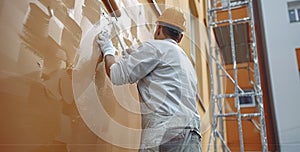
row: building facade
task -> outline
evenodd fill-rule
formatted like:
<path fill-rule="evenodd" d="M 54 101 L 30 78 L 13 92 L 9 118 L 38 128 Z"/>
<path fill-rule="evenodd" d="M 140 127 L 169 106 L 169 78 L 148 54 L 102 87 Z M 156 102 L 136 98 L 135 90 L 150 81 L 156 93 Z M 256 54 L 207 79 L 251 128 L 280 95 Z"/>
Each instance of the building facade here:
<path fill-rule="evenodd" d="M 140 118 L 138 96 L 135 84 L 117 87 L 112 85 L 105 74 L 103 63 L 96 64 L 103 58 L 98 58 L 100 53 L 94 40 L 98 33 L 105 28 L 111 28 L 110 7 L 101 1 L 95 0 L 26 0 L 20 1 L 0 0 L 0 28 L 1 34 L 0 49 L 0 94 L 1 104 L 0 151 L 105 151 L 137 151 L 140 139 Z M 253 0 L 258 53 L 263 95 L 269 151 L 297 151 L 300 147 L 300 122 L 297 116 L 300 94 L 299 72 L 300 68 L 300 0 L 291 1 L 285 0 L 278 1 L 270 0 L 259 1 Z M 153 38 L 156 19 L 163 10 L 169 7 L 180 7 L 187 16 L 187 30 L 184 34 L 184 38 L 180 45 L 189 57 L 195 68 L 198 78 L 198 110 L 201 116 L 202 151 L 212 151 L 214 147 L 212 140 L 211 78 L 210 73 L 212 69 L 209 64 L 209 52 L 210 46 L 208 28 L 207 0 L 114 0 L 113 9 L 118 9 L 116 23 L 117 30 L 112 32 L 114 46 L 119 50 L 123 47 L 135 47 L 143 41 Z M 255 126 L 256 119 L 243 121 L 245 151 L 261 151 L 261 144 L 259 127 Z M 239 140 L 236 121 L 227 121 L 223 127 L 225 140 L 232 151 L 239 151 Z M 239 82 L 244 89 L 251 88 L 249 69 L 244 69 L 245 65 L 251 69 L 253 63 L 246 61 L 242 52 L 239 57 Z M 215 29 L 213 33 L 213 44 L 219 47 L 229 45 Z M 226 57 L 226 49 L 220 51 L 222 63 L 230 75 L 233 66 Z M 234 88 L 227 79 L 223 79 L 219 89 L 223 91 L 229 91 Z M 245 17 L 249 16 L 245 8 L 240 8 L 233 11 L 233 17 Z M 242 25 L 237 36 L 242 36 L 241 40 L 247 41 L 248 27 Z M 245 113 L 257 110 L 255 105 L 247 105 L 241 109 Z M 230 111 L 236 106 L 229 100 L 230 104 L 226 104 L 222 109 Z M 224 151 L 222 144 L 218 140 L 217 151 Z M 226 18 L 226 12 L 218 12 L 218 18 Z M 223 1 L 215 0 L 221 5 L 228 4 Z M 223 28 L 218 31 L 226 30 L 226 23 Z M 121 58 L 121 50 L 117 55 Z M 121 37 L 120 43 L 117 36 Z"/>

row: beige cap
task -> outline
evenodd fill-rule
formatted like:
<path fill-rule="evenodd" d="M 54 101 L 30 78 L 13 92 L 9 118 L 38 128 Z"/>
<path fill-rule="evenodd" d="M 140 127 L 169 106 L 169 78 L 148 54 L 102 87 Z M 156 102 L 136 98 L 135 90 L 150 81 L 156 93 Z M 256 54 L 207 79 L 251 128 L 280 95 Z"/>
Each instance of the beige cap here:
<path fill-rule="evenodd" d="M 180 31 L 185 31 L 186 29 L 185 27 L 186 21 L 184 13 L 180 9 L 173 7 L 165 10 L 159 18 L 158 16 L 157 22 L 165 26 L 170 26 L 168 27 L 173 28 Z"/>

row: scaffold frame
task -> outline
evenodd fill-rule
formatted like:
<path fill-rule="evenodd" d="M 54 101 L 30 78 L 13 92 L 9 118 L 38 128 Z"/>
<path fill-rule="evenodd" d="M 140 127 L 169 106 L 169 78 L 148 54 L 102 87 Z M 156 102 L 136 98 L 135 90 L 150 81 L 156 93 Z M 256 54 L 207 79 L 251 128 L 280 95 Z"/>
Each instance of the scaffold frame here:
<path fill-rule="evenodd" d="M 224 133 L 224 125 L 226 120 L 230 118 L 237 120 L 238 131 L 239 135 L 239 147 L 241 152 L 245 151 L 242 124 L 243 119 L 249 118 L 252 121 L 254 117 L 259 118 L 259 124 L 252 122 L 256 128 L 258 128 L 260 132 L 261 143 L 263 152 L 268 152 L 268 147 L 263 102 L 262 91 L 258 59 L 256 41 L 255 24 L 253 8 L 253 0 L 207 0 L 207 16 L 208 22 L 207 27 L 209 43 L 209 59 L 211 86 L 211 100 L 212 122 L 212 129 L 208 149 L 207 151 L 210 151 L 212 147 L 215 152 L 219 149 L 223 151 L 231 151 L 227 143 Z M 253 88 L 253 92 L 246 92 L 239 84 L 238 77 L 237 56 L 235 40 L 235 25 L 240 23 L 247 23 L 249 26 L 249 34 L 251 41 L 249 42 L 251 54 L 251 61 L 253 65 L 253 69 L 250 73 L 252 74 L 253 81 L 251 81 Z M 222 62 L 222 56 L 219 52 L 219 49 L 215 39 L 214 28 L 218 27 L 223 24 L 224 25 L 229 26 L 230 44 L 232 63 L 232 68 L 233 74 L 230 75 Z M 239 97 L 251 96 L 255 98 L 257 109 L 258 112 L 250 113 L 241 113 L 241 105 L 239 99 Z M 238 18 L 233 18 L 232 10 L 241 7 L 246 7 L 248 12 L 248 17 Z M 224 109 L 224 104 L 228 98 L 234 99 L 235 107 L 235 112 L 227 112 Z M 234 92 L 230 93 L 223 92 L 224 85 L 222 81 L 226 77 L 234 86 Z M 227 11 L 228 19 L 224 20 L 217 20 L 217 11 Z M 217 147 L 221 144 L 221 148 Z"/>

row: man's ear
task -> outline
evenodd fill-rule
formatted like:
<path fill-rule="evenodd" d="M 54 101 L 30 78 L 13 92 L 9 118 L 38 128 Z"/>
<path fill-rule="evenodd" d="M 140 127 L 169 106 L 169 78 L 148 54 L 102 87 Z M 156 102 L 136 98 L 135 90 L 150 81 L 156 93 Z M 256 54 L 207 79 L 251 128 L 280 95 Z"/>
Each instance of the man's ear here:
<path fill-rule="evenodd" d="M 161 39 L 163 33 L 162 32 L 162 26 L 158 25 L 154 35 L 155 40 L 156 39 Z"/>
<path fill-rule="evenodd" d="M 157 35 L 158 37 L 161 33 L 161 29 L 162 29 L 160 25 L 157 27 Z"/>
<path fill-rule="evenodd" d="M 183 34 L 180 34 L 180 36 L 177 41 L 177 43 L 180 43 L 183 37 Z"/>

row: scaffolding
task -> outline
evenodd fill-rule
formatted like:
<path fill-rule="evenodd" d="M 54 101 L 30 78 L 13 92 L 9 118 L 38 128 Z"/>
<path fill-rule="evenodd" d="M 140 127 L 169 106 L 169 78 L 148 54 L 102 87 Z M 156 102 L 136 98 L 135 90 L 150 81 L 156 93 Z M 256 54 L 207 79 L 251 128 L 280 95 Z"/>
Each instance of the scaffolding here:
<path fill-rule="evenodd" d="M 219 150 L 226 151 L 231 151 L 225 131 L 226 127 L 226 122 L 231 121 L 237 122 L 239 145 L 240 151 L 244 151 L 244 135 L 242 123 L 245 120 L 249 120 L 260 133 L 262 151 L 267 152 L 268 148 L 263 103 L 262 92 L 259 68 L 256 41 L 256 36 L 254 23 L 253 0 L 207 0 L 208 20 L 208 31 L 210 51 L 209 51 L 211 86 L 211 99 L 212 121 L 212 132 L 210 138 L 209 144 L 214 146 L 208 146 L 208 152 L 212 147 L 215 151 Z M 248 76 L 247 78 L 251 87 L 246 88 L 239 84 L 240 80 L 238 77 L 241 69 L 247 70 Z M 254 104 L 255 111 L 249 113 L 244 113 L 242 109 L 246 102 Z M 236 15 L 236 11 L 242 9 L 246 10 L 247 14 L 246 16 L 240 15 Z M 233 89 L 223 89 L 230 85 L 231 85 Z M 229 106 L 234 104 L 233 108 Z M 228 85 L 224 83 L 228 81 Z"/>

